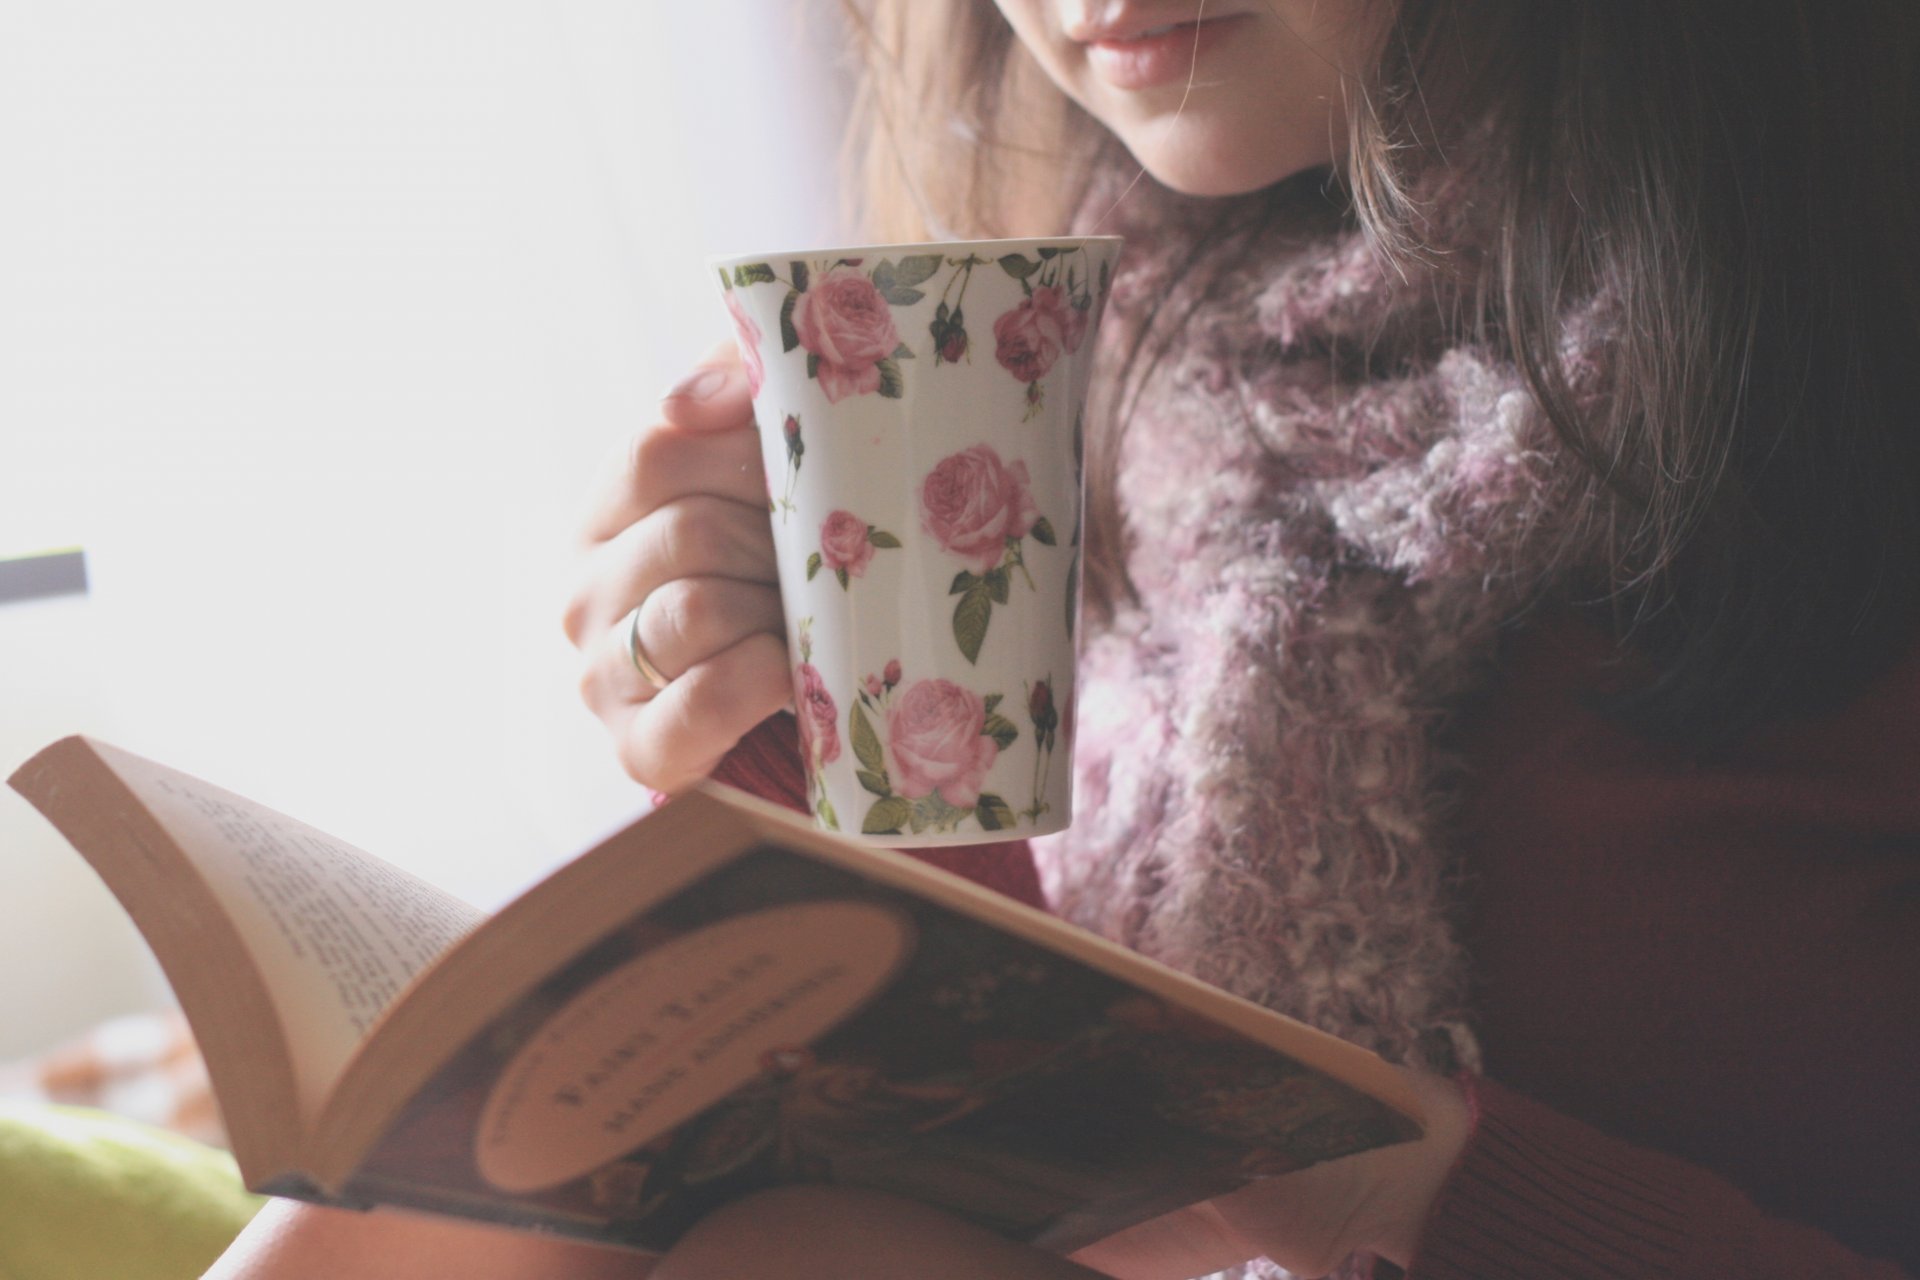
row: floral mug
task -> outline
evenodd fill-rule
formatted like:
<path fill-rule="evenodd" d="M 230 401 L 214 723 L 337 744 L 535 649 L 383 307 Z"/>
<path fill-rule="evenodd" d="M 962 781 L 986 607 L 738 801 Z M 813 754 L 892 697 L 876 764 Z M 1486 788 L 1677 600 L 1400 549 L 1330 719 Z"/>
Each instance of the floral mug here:
<path fill-rule="evenodd" d="M 810 805 L 820 827 L 899 848 L 1016 839 L 1063 829 L 1071 819 L 1072 716 L 1082 529 L 1082 420 L 1098 325 L 1121 241 L 1112 237 L 1060 237 L 822 249 L 732 257 L 715 262 L 753 396 L 766 474 Z"/>

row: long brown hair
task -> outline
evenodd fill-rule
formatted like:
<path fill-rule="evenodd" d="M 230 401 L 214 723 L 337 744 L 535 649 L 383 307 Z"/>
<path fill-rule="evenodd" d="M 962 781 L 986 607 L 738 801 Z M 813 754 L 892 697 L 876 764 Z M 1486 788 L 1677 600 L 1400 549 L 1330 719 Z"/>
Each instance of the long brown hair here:
<path fill-rule="evenodd" d="M 1821 5 L 1808 0 L 1401 0 L 1375 67 L 1348 92 L 1350 146 L 1336 173 L 1352 216 L 1389 258 L 1446 251 L 1418 194 L 1471 153 L 1469 199 L 1492 214 L 1496 233 L 1473 262 L 1459 338 L 1504 346 L 1574 460 L 1585 469 L 1608 551 L 1605 580 L 1582 585 L 1656 673 L 1616 705 L 1642 727 L 1706 743 L 1769 718 L 1831 706 L 1911 639 L 1920 604 L 1920 388 L 1920 12 L 1907 0 Z M 989 0 L 848 0 L 867 70 L 857 110 L 867 221 L 883 239 L 1052 233 L 1061 230 L 1084 182 L 1113 158 L 1113 141 L 1044 79 Z M 1604 289 L 1618 321 L 1601 394 L 1575 401 L 1559 356 L 1569 314 Z M 1118 540 L 1094 538 L 1089 555 L 1119 563 Z M 1248 201 L 1221 201 L 1222 218 L 1246 217 Z M 1090 591 L 1117 580 L 1090 564 Z"/>

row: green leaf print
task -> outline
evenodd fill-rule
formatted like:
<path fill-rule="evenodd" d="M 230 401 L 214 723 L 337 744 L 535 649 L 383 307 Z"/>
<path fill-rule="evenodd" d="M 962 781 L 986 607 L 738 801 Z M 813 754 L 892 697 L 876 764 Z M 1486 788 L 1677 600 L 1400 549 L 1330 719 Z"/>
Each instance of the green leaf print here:
<path fill-rule="evenodd" d="M 782 304 L 779 321 L 783 353 L 790 353 L 799 346 L 799 338 L 792 316 L 800 295 L 795 291 L 790 290 Z"/>
<path fill-rule="evenodd" d="M 943 255 L 937 254 L 910 255 L 901 259 L 895 268 L 894 275 L 896 283 L 909 286 L 921 284 L 930 279 L 939 269 L 943 262 Z"/>
<path fill-rule="evenodd" d="M 882 745 L 869 720 L 859 705 L 855 704 L 850 712 L 850 737 L 855 756 L 862 766 L 885 782 L 887 776 Z"/>
<path fill-rule="evenodd" d="M 862 823 L 862 834 L 900 834 L 902 826 L 912 818 L 912 806 L 905 798 L 894 796 L 889 796 L 875 802 L 869 809 Z"/>
<path fill-rule="evenodd" d="M 953 633 L 960 650 L 970 663 L 976 663 L 990 622 L 993 599 L 991 588 L 983 581 L 968 589 L 956 606 L 952 620 Z"/>
<path fill-rule="evenodd" d="M 995 713 L 989 713 L 985 718 L 983 725 L 983 735 L 991 738 L 1000 750 L 1007 750 L 1020 735 L 1016 725 L 1006 718 Z"/>
<path fill-rule="evenodd" d="M 1040 268 L 1040 264 L 1018 253 L 1002 256 L 997 261 L 999 266 L 1009 275 L 1018 280 L 1024 281 Z"/>
<path fill-rule="evenodd" d="M 978 797 L 974 811 L 974 815 L 983 830 L 990 831 L 1012 829 L 1016 824 L 1017 820 L 1009 805 L 1000 796 L 984 793 Z"/>
<path fill-rule="evenodd" d="M 984 576 L 984 583 L 994 603 L 1005 604 L 1009 602 L 1010 594 L 1010 575 L 1006 566 L 1002 565 L 991 570 Z"/>

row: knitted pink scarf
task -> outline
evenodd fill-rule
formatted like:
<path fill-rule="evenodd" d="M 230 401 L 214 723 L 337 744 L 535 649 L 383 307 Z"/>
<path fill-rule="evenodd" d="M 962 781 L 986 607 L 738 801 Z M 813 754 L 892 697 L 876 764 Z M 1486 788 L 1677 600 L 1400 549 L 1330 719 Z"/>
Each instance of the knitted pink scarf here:
<path fill-rule="evenodd" d="M 1131 537 L 1127 565 L 1140 602 L 1085 639 L 1080 675 L 1074 827 L 1035 845 L 1051 905 L 1064 917 L 1217 985 L 1412 1065 L 1476 1066 L 1442 822 L 1454 769 L 1436 733 L 1486 673 L 1500 628 L 1546 583 L 1567 498 L 1551 433 L 1510 364 L 1485 352 L 1445 345 L 1440 279 L 1383 268 L 1358 232 L 1331 228 L 1235 262 L 1220 291 L 1195 313 L 1140 397 L 1119 455 L 1119 494 Z M 1174 273 L 1194 230 L 1167 197 L 1128 201 L 1127 246 L 1106 319 L 1107 382 L 1151 307 L 1178 315 L 1184 282 Z M 1595 327 L 1585 322 L 1566 356 L 1577 377 Z"/>

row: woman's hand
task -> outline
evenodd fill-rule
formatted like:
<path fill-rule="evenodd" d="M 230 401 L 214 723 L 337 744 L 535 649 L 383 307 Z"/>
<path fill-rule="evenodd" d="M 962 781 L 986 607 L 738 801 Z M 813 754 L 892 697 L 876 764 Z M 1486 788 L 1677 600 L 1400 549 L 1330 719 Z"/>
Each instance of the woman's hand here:
<path fill-rule="evenodd" d="M 1467 1104 L 1458 1086 L 1436 1077 L 1408 1073 L 1427 1111 L 1428 1132 L 1422 1140 L 1330 1162 L 1260 1182 L 1122 1232 L 1066 1258 L 1016 1244 L 918 1204 L 862 1191 L 816 1186 L 788 1187 L 736 1202 L 707 1216 L 657 1264 L 650 1280 L 709 1280 L 762 1273 L 772 1260 L 785 1280 L 832 1280 L 857 1275 L 872 1280 L 1068 1280 L 1102 1276 L 1126 1280 L 1185 1280 L 1265 1255 L 1300 1276 L 1323 1276 L 1356 1251 L 1372 1252 L 1402 1265 L 1408 1262 L 1440 1186 L 1460 1154 L 1470 1126 Z"/>
<path fill-rule="evenodd" d="M 583 529 L 583 577 L 565 612 L 566 633 L 585 658 L 582 696 L 612 735 L 620 761 L 633 778 L 659 790 L 672 791 L 703 778 L 749 729 L 790 702 L 791 693 L 764 476 L 745 378 L 735 348 L 728 342 L 661 400 L 660 421 L 641 430 L 609 469 Z M 639 653 L 667 682 L 658 686 L 642 671 L 627 647 L 635 639 Z"/>

